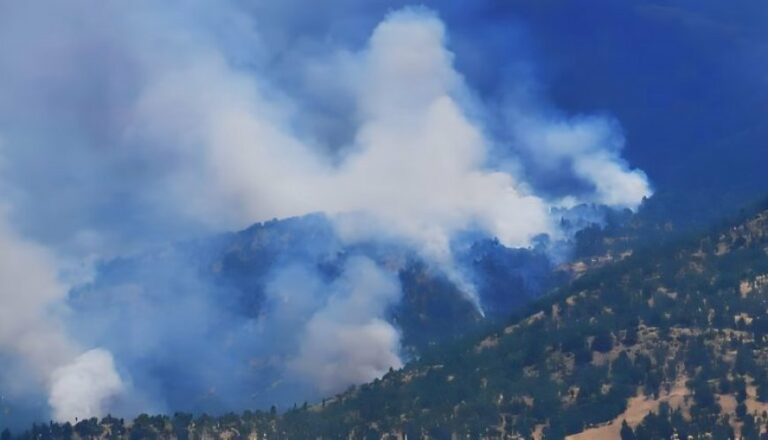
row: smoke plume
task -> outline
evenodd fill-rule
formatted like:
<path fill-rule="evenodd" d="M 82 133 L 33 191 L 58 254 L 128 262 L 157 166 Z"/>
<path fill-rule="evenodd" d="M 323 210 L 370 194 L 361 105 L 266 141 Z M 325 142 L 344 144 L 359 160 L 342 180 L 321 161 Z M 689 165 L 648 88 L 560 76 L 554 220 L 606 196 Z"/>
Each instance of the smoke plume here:
<path fill-rule="evenodd" d="M 10 398 L 17 398 L 26 393 L 34 393 L 37 388 L 47 389 L 50 394 L 49 401 L 55 420 L 72 420 L 76 417 L 89 417 L 103 414 L 107 400 L 119 393 L 122 385 L 109 352 L 101 349 L 95 349 L 79 354 L 78 344 L 69 337 L 64 330 L 57 307 L 61 305 L 67 291 L 57 276 L 58 269 L 53 255 L 40 246 L 20 239 L 7 225 L 4 218 L 0 218 L 0 279 L 4 282 L 0 292 L 0 351 L 6 354 L 12 354 L 22 370 L 33 372 L 30 383 L 23 384 L 20 389 L 7 381 L 14 381 L 15 377 L 3 377 L 0 381 L 4 386 L 10 386 Z"/>
<path fill-rule="evenodd" d="M 459 71 L 449 30 L 433 10 L 408 7 L 386 14 L 381 4 L 341 33 L 349 40 L 322 39 L 291 19 L 277 1 L 254 4 L 78 0 L 65 3 L 34 1 L 0 3 L 0 114 L 0 195 L 10 208 L 0 224 L 0 352 L 32 368 L 11 370 L 0 382 L 6 388 L 22 375 L 29 388 L 16 394 L 46 394 L 52 416 L 63 421 L 111 412 L 130 415 L 140 411 L 224 410 L 311 398 L 377 377 L 403 364 L 399 329 L 386 318 L 402 296 L 395 271 L 380 261 L 356 255 L 340 262 L 338 273 L 325 273 L 308 256 L 275 262 L 265 282 L 265 298 L 257 317 L 235 312 L 226 286 L 212 282 L 197 270 L 210 248 L 181 252 L 162 245 L 248 227 L 255 222 L 321 212 L 333 220 L 334 243 L 324 245 L 327 254 L 362 243 L 382 243 L 409 249 L 444 272 L 479 307 L 483 306 L 450 251 L 456 235 L 477 230 L 508 247 L 527 247 L 538 235 L 561 236 L 552 209 L 584 202 L 633 208 L 652 192 L 647 177 L 620 157 L 624 142 L 619 123 L 609 116 L 570 116 L 550 111 L 543 97 L 488 105 Z M 558 174 L 578 183 L 572 193 L 553 195 L 542 187 L 543 175 Z M 102 262 L 127 254 L 132 277 Z M 271 390 L 255 397 L 247 390 Z M 500 119 L 505 129 L 491 129 Z"/>
<path fill-rule="evenodd" d="M 313 312 L 302 328 L 297 355 L 288 361 L 288 366 L 326 393 L 337 391 L 350 384 L 365 382 L 382 375 L 391 367 L 398 368 L 402 365 L 399 352 L 399 331 L 383 319 L 387 310 L 397 302 L 401 294 L 398 283 L 369 260 L 360 258 L 348 261 L 342 275 L 329 286 L 321 286 L 331 292 L 325 304 Z"/>
<path fill-rule="evenodd" d="M 108 408 L 109 399 L 123 392 L 123 383 L 116 371 L 111 354 L 101 349 L 92 349 L 78 356 L 72 363 L 60 367 L 53 371 L 49 402 L 52 408 L 54 419 L 66 421 L 79 418 L 103 415 Z"/>

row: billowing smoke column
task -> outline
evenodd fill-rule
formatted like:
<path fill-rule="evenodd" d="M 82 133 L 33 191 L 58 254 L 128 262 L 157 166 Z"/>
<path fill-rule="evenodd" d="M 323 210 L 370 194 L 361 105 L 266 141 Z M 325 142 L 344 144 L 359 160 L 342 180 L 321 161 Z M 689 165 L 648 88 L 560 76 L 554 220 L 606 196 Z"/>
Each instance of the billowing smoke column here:
<path fill-rule="evenodd" d="M 55 418 L 59 420 L 71 420 L 77 417 L 88 417 L 102 414 L 107 408 L 110 399 L 116 396 L 122 389 L 122 381 L 116 371 L 111 354 L 103 349 L 96 348 L 84 352 L 65 333 L 55 311 L 50 309 L 66 296 L 66 289 L 57 278 L 57 267 L 53 256 L 39 246 L 19 238 L 7 225 L 4 218 L 0 218 L 0 278 L 2 285 L 0 292 L 0 351 L 12 357 L 11 365 L 7 366 L 0 380 L 6 398 L 14 399 L 42 387 L 50 393 L 49 402 Z M 30 380 L 19 381 L 17 375 L 24 376 L 23 372 L 33 372 Z"/>
<path fill-rule="evenodd" d="M 382 318 L 390 307 L 398 301 L 401 294 L 399 285 L 392 276 L 367 259 L 359 258 L 347 262 L 344 273 L 330 286 L 319 286 L 330 291 L 327 301 L 320 307 L 301 319 L 304 326 L 299 336 L 298 353 L 287 363 L 290 369 L 309 379 L 322 391 L 328 393 L 340 390 L 352 383 L 361 383 L 382 375 L 391 367 L 400 367 L 398 330 Z M 294 289 L 280 292 L 272 300 L 287 303 L 294 301 Z M 281 310 L 276 310 L 270 319 L 286 322 Z M 312 297 L 321 298 L 328 293 L 317 292 Z M 275 283 L 274 288 L 286 288 Z"/>
<path fill-rule="evenodd" d="M 481 127 L 470 119 L 460 100 L 471 98 L 459 74 L 453 68 L 441 22 L 429 13 L 409 10 L 392 15 L 374 30 L 367 49 L 359 53 L 347 53 L 330 68 L 339 87 L 349 87 L 348 94 L 353 96 L 359 121 L 352 144 L 340 163 L 333 163 L 313 146 L 288 131 L 288 121 L 281 120 L 258 88 L 217 60 L 195 58 L 192 66 L 182 65 L 162 74 L 141 94 L 136 111 L 144 137 L 151 136 L 154 143 L 190 153 L 197 162 L 182 170 L 178 180 L 186 183 L 179 198 L 190 200 L 189 215 L 198 218 L 220 220 L 219 212 L 238 214 L 232 226 L 255 219 L 292 216 L 318 211 L 339 215 L 342 234 L 356 240 L 385 231 L 398 239 L 406 239 L 436 258 L 446 258 L 452 233 L 476 225 L 499 237 L 508 246 L 525 246 L 533 235 L 553 231 L 546 203 L 510 174 L 486 169 L 488 140 L 484 138 Z"/>
<path fill-rule="evenodd" d="M 149 252 L 155 259 L 139 284 L 115 277 L 114 283 L 96 282 L 77 298 L 77 311 L 67 310 L 66 285 L 87 280 L 91 261 L 144 250 L 150 245 L 243 227 L 255 221 L 321 212 L 331 217 L 342 245 L 364 242 L 398 243 L 439 267 L 472 295 L 451 254 L 451 240 L 457 233 L 479 229 L 509 247 L 527 246 L 539 234 L 559 235 L 550 208 L 587 201 L 632 209 L 651 192 L 645 175 L 621 159 L 622 138 L 617 124 L 608 118 L 554 116 L 524 102 L 505 104 L 507 137 L 494 140 L 482 121 L 496 108 L 484 108 L 455 66 L 443 23 L 426 9 L 406 9 L 387 15 L 360 49 L 321 41 L 284 81 L 285 65 L 275 66 L 269 31 L 262 34 L 247 12 L 228 4 L 214 6 L 80 0 L 66 4 L 39 2 L 0 3 L 0 52 L 0 133 L 3 137 L 0 193 L 12 209 L 0 232 L 0 314 L 0 351 L 32 369 L 8 369 L 0 382 L 6 388 L 23 376 L 31 394 L 45 392 L 53 417 L 62 420 L 114 412 L 174 410 L 197 396 L 203 409 L 210 395 L 226 409 L 257 402 L 310 398 L 374 378 L 401 364 L 398 329 L 384 318 L 401 294 L 396 277 L 378 263 L 364 257 L 350 258 L 332 278 L 301 261 L 285 262 L 271 274 L 262 316 L 233 316 L 216 287 L 161 250 Z M 555 199 L 536 189 L 533 173 L 560 173 L 582 183 L 582 191 Z M 252 400 L 247 389 L 271 389 L 280 394 Z M 331 130 L 318 108 L 340 117 Z M 516 154 L 500 157 L 493 153 L 501 143 Z M 276 377 L 275 384 L 258 383 Z"/>
<path fill-rule="evenodd" d="M 53 417 L 58 420 L 70 420 L 104 414 L 108 407 L 108 399 L 118 395 L 123 391 L 123 383 L 115 368 L 112 355 L 101 349 L 92 349 L 78 356 L 72 363 L 60 367 L 53 371 L 49 402 L 53 410 Z"/>

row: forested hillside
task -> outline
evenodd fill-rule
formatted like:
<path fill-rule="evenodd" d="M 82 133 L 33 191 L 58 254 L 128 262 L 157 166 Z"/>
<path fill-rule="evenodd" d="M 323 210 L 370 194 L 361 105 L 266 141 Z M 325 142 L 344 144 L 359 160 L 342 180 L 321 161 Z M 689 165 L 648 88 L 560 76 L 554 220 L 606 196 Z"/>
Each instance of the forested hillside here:
<path fill-rule="evenodd" d="M 428 351 L 421 359 L 376 381 L 319 402 L 300 405 L 280 416 L 275 410 L 217 417 L 183 415 L 140 417 L 131 423 L 113 418 L 85 421 L 75 424 L 37 426 L 19 438 L 386 438 L 513 438 L 537 438 L 556 439 L 577 434 L 574 439 L 592 438 L 599 433 L 603 438 L 650 439 L 677 437 L 761 438 L 768 422 L 768 275 L 768 209 L 703 237 L 626 253 L 608 263 L 588 270 L 493 333 L 466 338 L 454 345 Z"/>

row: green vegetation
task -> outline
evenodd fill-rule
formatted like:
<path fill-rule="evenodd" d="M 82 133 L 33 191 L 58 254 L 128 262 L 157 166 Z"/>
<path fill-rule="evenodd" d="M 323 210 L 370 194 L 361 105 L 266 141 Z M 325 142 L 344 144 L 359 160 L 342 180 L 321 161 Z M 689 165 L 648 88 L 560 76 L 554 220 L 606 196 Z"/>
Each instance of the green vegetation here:
<path fill-rule="evenodd" d="M 736 224 L 695 239 L 638 249 L 629 255 L 588 270 L 496 331 L 431 350 L 403 369 L 315 405 L 304 405 L 279 416 L 273 411 L 220 416 L 140 416 L 130 425 L 115 419 L 82 421 L 74 426 L 55 424 L 38 426 L 18 437 L 47 439 L 94 438 L 244 438 L 258 434 L 258 438 L 395 438 L 407 434 L 408 438 L 532 438 L 559 439 L 614 420 L 621 439 L 702 438 L 766 438 L 767 414 L 760 411 L 768 397 L 768 210 Z M 657 403 L 641 423 L 621 423 L 631 398 Z"/>

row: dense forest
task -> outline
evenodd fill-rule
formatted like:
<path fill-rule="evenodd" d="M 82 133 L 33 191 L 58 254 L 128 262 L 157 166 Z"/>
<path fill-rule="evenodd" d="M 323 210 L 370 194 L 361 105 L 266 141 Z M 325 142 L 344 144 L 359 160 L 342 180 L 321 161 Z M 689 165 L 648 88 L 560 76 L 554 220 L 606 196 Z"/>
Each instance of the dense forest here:
<path fill-rule="evenodd" d="M 401 370 L 388 372 L 383 378 L 313 404 L 303 403 L 281 414 L 274 409 L 213 417 L 205 415 L 140 416 L 131 422 L 109 417 L 62 424 L 41 424 L 15 436 L 5 431 L 2 438 L 28 439 L 155 438 L 171 439 L 236 438 L 522 438 L 555 439 L 601 432 L 625 439 L 692 438 L 767 438 L 768 412 L 768 210 L 763 210 L 698 237 L 663 241 L 661 245 L 608 249 L 605 257 L 592 255 L 561 269 L 572 271 L 573 279 L 490 333 L 465 337 L 457 342 L 430 350 Z M 616 243 L 615 235 L 602 237 L 608 243 Z"/>

